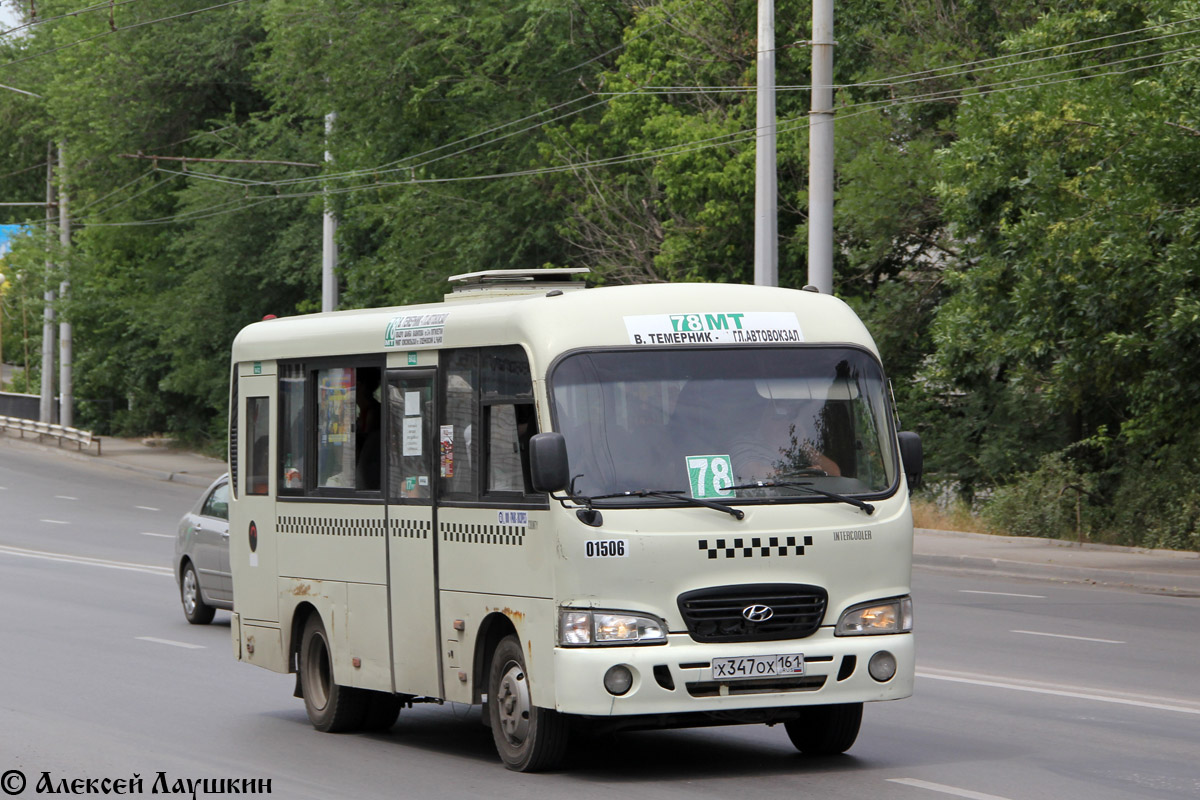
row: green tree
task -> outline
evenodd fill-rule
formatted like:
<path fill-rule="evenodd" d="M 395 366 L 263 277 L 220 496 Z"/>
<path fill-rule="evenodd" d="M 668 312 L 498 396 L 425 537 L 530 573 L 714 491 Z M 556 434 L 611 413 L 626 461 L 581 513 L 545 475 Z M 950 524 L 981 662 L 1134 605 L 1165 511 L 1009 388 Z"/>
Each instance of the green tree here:
<path fill-rule="evenodd" d="M 939 193 L 963 254 L 934 328 L 935 351 L 923 378 L 942 402 L 947 421 L 936 441 L 959 440 L 967 479 L 995 483 L 1034 467 L 1038 455 L 1064 449 L 1081 470 L 1106 474 L 1108 499 L 1137 467 L 1194 434 L 1200 413 L 1194 403 L 1178 401 L 1200 392 L 1200 281 L 1197 258 L 1200 125 L 1188 109 L 1195 107 L 1198 65 L 1189 54 L 1200 38 L 1188 21 L 1200 11 L 1196 3 L 1112 0 L 1082 10 L 1048 16 L 1009 44 L 1013 52 L 1038 52 L 996 72 L 1007 84 L 1002 90 L 969 99 L 958 118 L 959 139 L 942 154 Z"/>

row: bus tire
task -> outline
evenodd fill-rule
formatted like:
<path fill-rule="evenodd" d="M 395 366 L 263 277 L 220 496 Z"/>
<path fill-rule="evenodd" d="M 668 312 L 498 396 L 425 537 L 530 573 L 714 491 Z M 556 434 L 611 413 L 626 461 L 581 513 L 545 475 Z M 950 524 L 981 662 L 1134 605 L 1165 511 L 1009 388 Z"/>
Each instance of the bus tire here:
<path fill-rule="evenodd" d="M 181 602 L 185 616 L 189 623 L 196 625 L 209 624 L 214 619 L 215 609 L 205 603 L 202 597 L 197 574 L 191 561 L 184 562 L 180 583 Z"/>
<path fill-rule="evenodd" d="M 332 650 L 325 630 L 319 616 L 314 613 L 307 619 L 301 641 L 300 664 L 300 678 L 307 715 L 313 727 L 322 732 L 347 732 L 362 728 L 366 712 L 366 699 L 362 690 L 335 684 L 332 666 Z"/>
<path fill-rule="evenodd" d="M 398 719 L 402 706 L 401 696 L 387 692 L 371 691 L 365 693 L 365 711 L 362 725 L 363 731 L 380 733 L 390 730 Z"/>
<path fill-rule="evenodd" d="M 863 707 L 862 703 L 813 706 L 804 710 L 803 716 L 785 723 L 785 729 L 793 745 L 801 752 L 811 755 L 835 755 L 843 753 L 853 745 L 860 730 Z"/>
<path fill-rule="evenodd" d="M 566 719 L 555 711 L 533 706 L 525 661 L 520 640 L 511 634 L 499 643 L 489 664 L 487 705 L 494 742 L 498 753 L 508 769 L 521 772 L 533 772 L 552 769 L 561 761 L 566 751 L 569 725 Z"/>

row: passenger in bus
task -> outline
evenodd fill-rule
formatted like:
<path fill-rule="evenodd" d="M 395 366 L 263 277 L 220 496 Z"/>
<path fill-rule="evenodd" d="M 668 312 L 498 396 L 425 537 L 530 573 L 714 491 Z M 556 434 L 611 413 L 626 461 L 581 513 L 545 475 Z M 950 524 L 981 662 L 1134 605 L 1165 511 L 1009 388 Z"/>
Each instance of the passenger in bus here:
<path fill-rule="evenodd" d="M 355 397 L 358 411 L 355 428 L 356 461 L 355 468 L 355 488 L 362 490 L 376 490 L 380 488 L 381 457 L 380 453 L 381 433 L 381 409 L 379 400 L 374 395 L 380 384 L 379 370 L 361 368 L 356 371 Z"/>

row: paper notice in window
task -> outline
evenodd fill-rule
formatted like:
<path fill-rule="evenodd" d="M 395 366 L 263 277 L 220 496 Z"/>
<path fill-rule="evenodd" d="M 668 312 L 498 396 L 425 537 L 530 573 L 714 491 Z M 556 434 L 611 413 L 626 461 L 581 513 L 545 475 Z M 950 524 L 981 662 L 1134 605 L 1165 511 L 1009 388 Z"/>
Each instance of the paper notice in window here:
<path fill-rule="evenodd" d="M 403 437 L 402 448 L 403 456 L 422 456 L 422 442 L 421 438 L 422 428 L 422 421 L 420 417 L 406 417 L 403 421 Z"/>
<path fill-rule="evenodd" d="M 404 416 L 419 416 L 421 413 L 421 393 L 418 391 L 406 391 L 404 394 Z"/>

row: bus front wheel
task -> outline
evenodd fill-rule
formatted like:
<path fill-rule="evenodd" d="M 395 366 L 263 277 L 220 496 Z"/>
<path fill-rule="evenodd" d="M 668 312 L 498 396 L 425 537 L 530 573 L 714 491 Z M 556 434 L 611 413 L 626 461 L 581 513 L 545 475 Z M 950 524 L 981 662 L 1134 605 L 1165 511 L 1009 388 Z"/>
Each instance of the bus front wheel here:
<path fill-rule="evenodd" d="M 811 755 L 838 755 L 849 749 L 855 743 L 861 724 L 863 703 L 843 704 L 813 706 L 804 710 L 803 716 L 785 723 L 784 727 L 794 746 L 801 752 Z"/>
<path fill-rule="evenodd" d="M 333 676 L 331 649 L 327 634 L 318 615 L 314 613 L 307 619 L 301 641 L 300 670 L 300 679 L 307 715 L 315 729 L 325 732 L 344 732 L 358 729 L 362 726 L 366 712 L 365 697 L 361 690 L 336 684 Z"/>
<path fill-rule="evenodd" d="M 533 706 L 527 671 L 520 641 L 516 636 L 508 636 L 499 643 L 491 659 L 488 674 L 488 709 L 493 737 L 498 752 L 507 767 L 514 771 L 531 772 L 552 769 L 560 762 L 566 751 L 568 732 L 568 721 L 556 711 Z"/>

